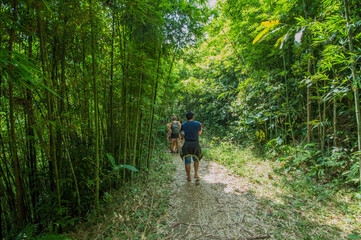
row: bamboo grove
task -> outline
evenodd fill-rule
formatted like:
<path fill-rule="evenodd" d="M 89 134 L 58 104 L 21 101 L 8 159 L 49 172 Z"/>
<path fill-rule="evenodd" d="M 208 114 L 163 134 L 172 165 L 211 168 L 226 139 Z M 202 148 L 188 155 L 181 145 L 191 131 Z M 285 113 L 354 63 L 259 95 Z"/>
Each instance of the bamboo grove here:
<path fill-rule="evenodd" d="M 348 0 L 297 0 L 291 1 L 257 0 L 253 1 L 233 0 L 226 0 L 218 3 L 218 11 L 208 28 L 208 38 L 199 49 L 189 49 L 189 61 L 181 63 L 177 68 L 178 79 L 187 79 L 183 85 L 180 100 L 184 109 L 194 108 L 199 112 L 199 118 L 222 135 L 241 143 L 247 142 L 263 149 L 270 159 L 275 159 L 283 165 L 285 171 L 305 174 L 323 183 L 333 183 L 342 187 L 358 188 L 360 184 L 360 136 L 360 91 L 361 6 L 360 1 Z"/>
<path fill-rule="evenodd" d="M 183 47 L 195 44 L 202 34 L 202 27 L 207 17 L 207 8 L 197 1 L 172 1 L 158 0 L 154 1 L 116 0 L 61 1 L 51 0 L 6 0 L 0 2 L 0 145 L 0 213 L 0 238 L 17 236 L 26 225 L 31 233 L 44 230 L 62 231 L 77 218 L 90 213 L 97 213 L 105 193 L 117 188 L 126 181 L 131 181 L 138 170 L 145 172 L 151 171 L 151 163 L 158 144 L 157 137 L 162 128 L 164 113 L 174 85 L 172 75 L 175 60 L 179 58 Z"/>

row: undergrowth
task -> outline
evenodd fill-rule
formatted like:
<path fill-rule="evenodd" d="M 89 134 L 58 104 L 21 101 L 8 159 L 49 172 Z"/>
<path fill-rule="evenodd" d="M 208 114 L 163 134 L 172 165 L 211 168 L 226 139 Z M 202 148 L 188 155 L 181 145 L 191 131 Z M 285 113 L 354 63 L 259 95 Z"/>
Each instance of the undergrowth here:
<path fill-rule="evenodd" d="M 241 176 L 247 176 L 254 170 L 246 166 L 248 162 L 254 162 L 259 159 L 253 153 L 251 148 L 246 149 L 235 146 L 237 145 L 232 144 L 230 140 L 215 137 L 210 140 L 201 139 L 202 146 L 208 143 L 207 147 L 201 149 L 208 160 L 213 160 L 221 164 L 230 168 L 237 174 Z"/>
<path fill-rule="evenodd" d="M 157 157 L 153 160 L 152 169 L 148 176 L 144 173 L 139 173 L 136 177 L 133 183 L 127 183 L 118 191 L 105 194 L 104 199 L 105 204 L 99 218 L 91 214 L 88 218 L 87 221 L 80 225 L 77 231 L 67 235 L 73 240 L 98 239 L 161 239 L 162 237 L 157 233 L 157 229 L 164 223 L 163 219 L 169 203 L 170 185 L 173 179 L 174 166 L 171 162 L 168 155 L 160 151 L 155 154 Z"/>
<path fill-rule="evenodd" d="M 288 151 L 288 156 L 284 155 L 277 158 L 269 154 L 263 156 L 257 155 L 252 147 L 243 148 L 225 139 L 215 138 L 204 140 L 202 150 L 207 160 L 215 161 L 227 167 L 242 178 L 242 184 L 247 185 L 248 192 L 252 193 L 259 200 L 262 211 L 267 211 L 269 225 L 277 226 L 277 231 L 273 232 L 273 237 L 277 239 L 288 239 L 285 233 L 293 233 L 292 239 L 361 239 L 361 202 L 358 195 L 353 192 L 354 188 L 342 188 L 338 182 L 332 181 L 326 175 L 333 170 L 333 179 L 347 179 L 346 175 L 336 178 L 337 173 L 342 175 L 342 167 L 336 164 L 337 160 L 333 159 L 334 163 L 320 163 L 327 160 L 318 160 L 321 165 L 318 169 L 309 168 L 306 160 L 301 161 L 300 159 L 312 159 L 307 157 L 308 152 Z"/>
<path fill-rule="evenodd" d="M 269 157 L 279 162 L 283 171 L 292 172 L 297 172 L 323 183 L 331 184 L 336 187 L 348 188 L 351 191 L 357 192 L 360 185 L 360 167 L 357 152 L 352 154 L 349 149 L 339 148 L 333 148 L 328 151 L 322 152 L 316 144 L 310 144 L 293 146 L 285 145 L 278 139 L 273 139 L 267 143 L 266 151 Z"/>

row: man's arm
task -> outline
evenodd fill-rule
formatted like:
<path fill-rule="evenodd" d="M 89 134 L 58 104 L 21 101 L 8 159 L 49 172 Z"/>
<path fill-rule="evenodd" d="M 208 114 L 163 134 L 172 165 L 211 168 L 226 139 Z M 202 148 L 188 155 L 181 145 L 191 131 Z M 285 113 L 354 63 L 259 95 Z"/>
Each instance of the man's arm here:
<path fill-rule="evenodd" d="M 182 130 L 182 126 L 179 121 L 180 136 L 182 139 L 184 136 Z"/>
<path fill-rule="evenodd" d="M 170 122 L 167 133 L 169 134 L 171 129 L 171 124 Z"/>
<path fill-rule="evenodd" d="M 202 134 L 203 130 L 203 124 L 201 124 L 200 129 L 202 129 L 198 132 L 199 136 Z"/>

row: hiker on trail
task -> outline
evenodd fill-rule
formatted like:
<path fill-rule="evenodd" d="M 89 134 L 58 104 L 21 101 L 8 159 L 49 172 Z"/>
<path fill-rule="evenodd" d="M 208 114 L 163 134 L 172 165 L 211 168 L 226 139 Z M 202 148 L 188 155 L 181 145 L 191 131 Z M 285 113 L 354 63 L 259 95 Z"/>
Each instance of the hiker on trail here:
<path fill-rule="evenodd" d="M 172 117 L 172 121 L 169 125 L 168 130 L 168 134 L 170 142 L 170 147 L 171 153 L 179 153 L 179 141 L 181 124 L 177 120 L 179 119 L 175 116 Z"/>
<path fill-rule="evenodd" d="M 185 167 L 187 175 L 187 181 L 191 181 L 190 171 L 191 169 L 191 165 L 192 158 L 194 163 L 194 176 L 195 180 L 199 180 L 198 172 L 199 162 L 202 157 L 201 148 L 198 141 L 199 137 L 202 133 L 203 129 L 201 123 L 197 121 L 194 121 L 194 112 L 190 111 L 186 113 L 186 117 L 188 121 L 181 125 L 181 132 L 183 133 L 185 141 L 182 147 L 180 155 L 185 162 Z"/>

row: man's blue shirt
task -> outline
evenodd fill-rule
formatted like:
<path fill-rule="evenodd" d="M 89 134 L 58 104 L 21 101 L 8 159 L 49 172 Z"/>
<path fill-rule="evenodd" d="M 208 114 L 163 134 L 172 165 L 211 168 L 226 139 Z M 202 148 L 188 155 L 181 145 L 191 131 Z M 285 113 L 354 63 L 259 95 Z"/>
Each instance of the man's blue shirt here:
<path fill-rule="evenodd" d="M 198 140 L 199 136 L 199 133 L 197 133 L 201 130 L 201 126 L 200 122 L 196 121 L 187 121 L 181 125 L 181 131 L 184 131 L 184 134 L 185 140 Z"/>

